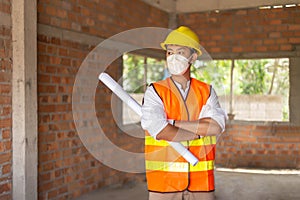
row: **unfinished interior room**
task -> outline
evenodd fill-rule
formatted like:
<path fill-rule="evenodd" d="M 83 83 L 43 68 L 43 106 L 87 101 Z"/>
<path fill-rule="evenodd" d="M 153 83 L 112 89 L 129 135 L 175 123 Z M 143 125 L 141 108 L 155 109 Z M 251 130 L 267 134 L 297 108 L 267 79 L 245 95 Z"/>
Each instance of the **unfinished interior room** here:
<path fill-rule="evenodd" d="M 216 139 L 214 168 L 215 174 L 215 196 L 217 200 L 250 199 L 295 200 L 300 198 L 300 24 L 300 0 L 251 0 L 215 0 L 211 1 L 197 0 L 43 0 L 0 0 L 0 200 L 45 200 L 142 199 L 148 199 L 144 154 L 145 144 L 145 132 L 141 126 L 141 117 L 99 80 L 100 73 L 105 72 L 111 76 L 135 102 L 141 105 L 147 88 L 151 83 L 164 79 L 166 75 L 166 54 L 160 45 L 169 32 L 181 26 L 187 26 L 196 33 L 200 41 L 202 55 L 197 58 L 197 64 L 191 66 L 191 76 L 212 85 L 218 95 L 219 101 L 227 116 L 225 131 Z"/>

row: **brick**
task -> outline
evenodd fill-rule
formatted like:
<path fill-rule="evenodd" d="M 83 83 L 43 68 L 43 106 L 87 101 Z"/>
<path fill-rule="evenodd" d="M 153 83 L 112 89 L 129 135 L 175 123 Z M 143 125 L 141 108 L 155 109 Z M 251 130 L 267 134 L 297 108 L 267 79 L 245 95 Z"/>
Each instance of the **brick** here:
<path fill-rule="evenodd" d="M 234 141 L 247 142 L 256 142 L 256 138 L 250 137 L 245 137 L 237 136 L 233 138 Z"/>
<path fill-rule="evenodd" d="M 66 1 L 62 1 L 64 2 L 61 2 L 61 7 L 66 10 L 71 10 L 71 3 Z"/>
<path fill-rule="evenodd" d="M 52 190 L 51 189 L 56 186 L 53 185 L 53 182 L 49 182 L 42 184 L 43 183 L 39 183 L 39 190 L 40 192 Z"/>
<path fill-rule="evenodd" d="M 9 84 L 0 84 L 0 93 L 1 95 L 6 94 L 12 93 L 11 92 L 11 85 Z"/>
<path fill-rule="evenodd" d="M 0 119 L 0 128 L 4 128 L 11 127 L 12 123 L 11 118 L 6 118 L 8 119 Z"/>
<path fill-rule="evenodd" d="M 43 164 L 42 166 L 43 172 L 45 172 L 52 171 L 54 168 L 54 163 L 50 162 L 50 163 Z M 50 159 L 52 159 L 51 156 Z"/>
<path fill-rule="evenodd" d="M 56 197 L 58 195 L 58 191 L 56 190 L 48 192 L 48 196 L 47 197 L 48 199 L 52 199 Z"/>
<path fill-rule="evenodd" d="M 11 154 L 9 151 L 8 153 L 4 153 L 0 154 L 0 163 L 3 163 L 10 162 L 12 158 L 11 159 Z"/>
<path fill-rule="evenodd" d="M 292 24 L 294 25 L 291 24 L 289 25 L 288 26 L 288 30 L 293 30 L 291 31 L 297 30 L 295 31 L 300 30 L 300 25 L 296 24 Z"/>
<path fill-rule="evenodd" d="M 0 105 L 3 104 L 1 105 L 7 104 L 7 105 L 11 104 L 11 96 L 1 96 L 0 101 Z M 1 128 L 1 124 L 0 126 Z"/>
<path fill-rule="evenodd" d="M 11 133 L 10 129 L 6 130 L 2 130 L 2 139 L 6 140 L 4 139 L 10 139 L 11 137 Z"/>
<path fill-rule="evenodd" d="M 37 48 L 39 53 L 46 53 L 46 45 L 39 42 L 38 43 L 38 47 Z"/>
<path fill-rule="evenodd" d="M 50 57 L 47 55 L 38 55 L 38 62 L 39 64 L 44 63 L 49 63 Z"/>
<path fill-rule="evenodd" d="M 54 169 L 54 165 L 55 166 L 53 161 L 59 159 L 61 157 L 61 153 L 59 152 L 53 152 L 51 153 L 40 154 L 39 157 L 39 158 L 41 162 L 47 162 L 41 166 L 43 167 L 41 168 L 49 170 Z"/>
<path fill-rule="evenodd" d="M 38 128 L 38 132 L 40 133 L 44 133 L 48 132 L 49 128 L 49 126 L 47 125 L 39 125 Z"/>
<path fill-rule="evenodd" d="M 9 14 L 11 13 L 11 8 L 10 4 L 8 4 L 0 2 L 0 12 L 6 13 Z"/>
<path fill-rule="evenodd" d="M 48 144 L 50 142 L 54 142 L 56 138 L 56 135 L 54 133 L 50 133 L 46 132 L 46 133 L 40 136 L 39 137 L 40 143 L 48 142 L 46 143 Z"/>
<path fill-rule="evenodd" d="M 11 173 L 11 165 L 9 164 L 5 165 L 2 167 L 2 174 L 5 175 L 3 174 L 7 174 Z"/>
<path fill-rule="evenodd" d="M 267 49 L 270 51 L 278 51 L 279 50 L 279 46 L 277 45 L 269 45 L 271 46 L 267 46 Z"/>
<path fill-rule="evenodd" d="M 4 152 L 5 147 L 4 149 L 4 143 L 2 142 L 0 142 L 0 153 Z"/>
<path fill-rule="evenodd" d="M 282 150 L 287 148 L 287 145 L 279 143 L 275 144 L 274 143 L 274 148 L 277 149 Z"/>
<path fill-rule="evenodd" d="M 288 45 L 290 44 L 286 45 L 280 45 L 280 50 L 285 51 L 289 51 L 293 50 L 293 49 L 292 45 Z"/>
<path fill-rule="evenodd" d="M 54 85 L 38 85 L 38 92 L 43 93 L 56 93 L 57 91 L 57 87 Z"/>
<path fill-rule="evenodd" d="M 275 41 L 276 44 L 286 44 L 288 41 L 288 39 L 286 38 L 277 38 Z"/>
<path fill-rule="evenodd" d="M 46 182 L 50 180 L 51 180 L 51 173 L 49 172 L 47 173 L 39 174 L 39 180 L 42 182 Z"/>
<path fill-rule="evenodd" d="M 58 38 L 56 38 L 52 37 L 51 40 L 51 44 L 58 45 L 62 44 L 61 43 L 61 40 Z"/>
<path fill-rule="evenodd" d="M 71 59 L 67 58 L 62 58 L 61 60 L 61 64 L 66 66 L 70 66 L 71 64 Z"/>
<path fill-rule="evenodd" d="M 56 54 L 57 52 L 57 47 L 53 46 L 47 46 L 47 53 L 50 54 Z M 50 61 L 51 63 L 51 60 Z"/>
<path fill-rule="evenodd" d="M 38 75 L 38 82 L 41 83 L 41 82 L 46 83 L 50 83 L 51 76 L 49 75 Z"/>
<path fill-rule="evenodd" d="M 264 42 L 265 45 L 270 45 L 275 43 L 275 40 L 273 39 L 265 39 Z"/>
<path fill-rule="evenodd" d="M 300 42 L 300 37 L 296 38 L 290 38 L 289 41 L 290 43 L 295 44 L 299 44 Z"/>
<path fill-rule="evenodd" d="M 59 27 L 61 26 L 61 19 L 60 18 L 52 17 L 50 19 L 50 25 L 56 26 Z"/>
<path fill-rule="evenodd" d="M 8 151 L 12 149 L 12 142 L 10 141 L 6 141 L 2 143 L 4 144 L 4 148 L 7 152 Z"/>
<path fill-rule="evenodd" d="M 271 32 L 269 35 L 270 38 L 277 38 L 281 37 L 281 33 L 279 32 Z"/>
<path fill-rule="evenodd" d="M 53 6 L 51 6 L 47 5 L 45 9 L 45 13 L 48 15 L 52 16 L 56 16 L 56 11 L 57 9 Z"/>
<path fill-rule="evenodd" d="M 66 18 L 67 16 L 67 11 L 62 9 L 57 9 L 56 12 L 56 16 L 62 18 Z"/>
<path fill-rule="evenodd" d="M 11 183 L 2 183 L 4 184 L 0 184 L 0 194 L 11 191 Z"/>
<path fill-rule="evenodd" d="M 59 56 L 68 56 L 68 54 L 69 50 L 66 48 L 59 48 Z"/>
<path fill-rule="evenodd" d="M 238 10 L 236 13 L 236 15 L 247 15 L 248 11 L 247 13 L 247 10 Z"/>
<path fill-rule="evenodd" d="M 66 29 L 71 29 L 71 22 L 70 21 L 62 20 L 61 21 L 61 28 Z"/>
<path fill-rule="evenodd" d="M 212 47 L 214 48 L 210 48 L 209 51 L 212 53 L 217 53 L 221 52 L 221 48 L 217 47 Z"/>
<path fill-rule="evenodd" d="M 12 78 L 11 72 L 0 72 L 0 82 L 4 82 L 9 83 L 11 82 L 11 76 Z"/>
<path fill-rule="evenodd" d="M 39 15 L 38 20 L 39 23 L 48 24 L 50 24 L 50 20 L 51 20 L 50 16 L 46 15 Z"/>
<path fill-rule="evenodd" d="M 232 52 L 242 52 L 243 51 L 243 47 L 233 47 L 232 50 Z"/>

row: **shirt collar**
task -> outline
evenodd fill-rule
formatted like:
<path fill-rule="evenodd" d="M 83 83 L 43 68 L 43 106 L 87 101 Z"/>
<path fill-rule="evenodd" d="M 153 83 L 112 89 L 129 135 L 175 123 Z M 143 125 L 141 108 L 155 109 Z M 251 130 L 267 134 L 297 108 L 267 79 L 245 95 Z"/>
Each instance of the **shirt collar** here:
<path fill-rule="evenodd" d="M 179 83 L 174 80 L 174 82 L 179 89 L 183 91 L 183 89 L 180 83 Z M 186 88 L 184 92 L 188 91 L 188 90 L 190 86 L 190 80 L 188 81 L 187 82 Z"/>

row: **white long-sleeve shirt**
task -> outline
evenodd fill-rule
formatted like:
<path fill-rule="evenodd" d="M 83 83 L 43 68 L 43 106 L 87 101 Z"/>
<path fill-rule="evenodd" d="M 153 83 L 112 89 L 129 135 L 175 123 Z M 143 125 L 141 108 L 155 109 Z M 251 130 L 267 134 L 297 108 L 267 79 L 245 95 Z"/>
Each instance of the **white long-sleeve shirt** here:
<path fill-rule="evenodd" d="M 171 119 L 167 119 L 163 103 L 161 99 L 155 91 L 156 90 L 151 86 L 147 88 L 144 97 L 144 102 L 142 108 L 142 112 L 141 125 L 143 129 L 148 131 L 154 138 L 165 128 Z M 203 105 L 202 109 L 199 116 L 199 119 L 206 118 L 210 118 L 216 121 L 220 126 L 223 132 L 225 129 L 225 121 L 227 117 L 225 111 L 221 108 L 219 103 L 218 98 L 213 88 L 211 88 L 210 95 L 205 105 Z M 189 89 L 190 85 L 190 81 L 187 82 L 187 86 L 184 91 L 180 84 L 174 81 L 177 87 L 181 93 L 184 99 L 186 99 Z"/>

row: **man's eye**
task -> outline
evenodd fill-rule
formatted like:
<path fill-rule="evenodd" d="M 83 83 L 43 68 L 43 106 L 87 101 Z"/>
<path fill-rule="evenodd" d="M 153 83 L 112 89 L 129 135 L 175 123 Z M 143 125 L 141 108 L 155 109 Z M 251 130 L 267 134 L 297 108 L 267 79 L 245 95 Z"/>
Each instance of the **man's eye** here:
<path fill-rule="evenodd" d="M 172 52 L 167 52 L 167 55 L 172 55 L 174 53 Z"/>

